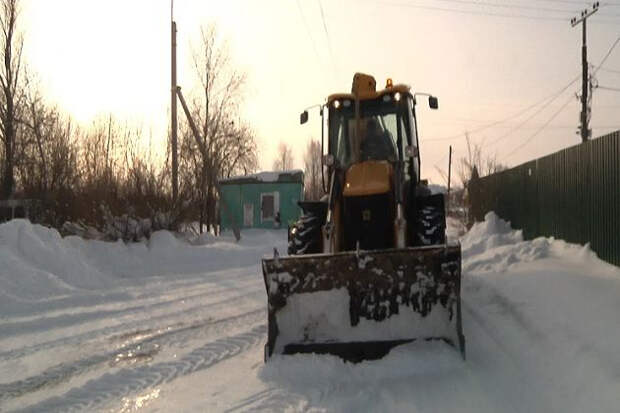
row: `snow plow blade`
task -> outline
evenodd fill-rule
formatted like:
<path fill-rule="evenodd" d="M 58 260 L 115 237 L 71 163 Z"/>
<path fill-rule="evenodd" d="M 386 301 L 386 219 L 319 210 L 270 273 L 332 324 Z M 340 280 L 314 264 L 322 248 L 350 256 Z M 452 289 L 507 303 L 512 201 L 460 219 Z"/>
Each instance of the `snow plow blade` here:
<path fill-rule="evenodd" d="M 265 348 L 265 360 L 276 354 L 313 353 L 327 353 L 337 355 L 346 360 L 356 362 L 363 360 L 381 358 L 395 346 L 417 340 L 443 340 L 458 348 L 465 358 L 465 342 L 462 330 L 460 301 L 461 261 L 460 244 L 373 251 L 356 251 L 331 254 L 318 254 L 262 259 L 263 272 L 268 298 L 268 339 Z"/>

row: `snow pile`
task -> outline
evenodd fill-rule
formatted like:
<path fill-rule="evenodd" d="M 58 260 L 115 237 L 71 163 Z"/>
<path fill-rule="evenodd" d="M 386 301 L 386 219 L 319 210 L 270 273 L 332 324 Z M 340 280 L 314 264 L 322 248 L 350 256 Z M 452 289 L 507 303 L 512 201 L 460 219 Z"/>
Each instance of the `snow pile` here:
<path fill-rule="evenodd" d="M 446 236 L 449 242 L 456 241 L 460 239 L 467 231 L 466 224 L 461 220 L 447 215 L 446 220 Z"/>
<path fill-rule="evenodd" d="M 57 230 L 33 224 L 26 220 L 14 220 L 0 225 L 0 313 L 7 314 L 29 310 L 33 301 L 51 300 L 83 291 L 104 291 L 120 285 L 129 280 L 144 277 L 171 276 L 229 269 L 232 264 L 243 267 L 257 265 L 262 255 L 273 251 L 273 247 L 280 238 L 286 238 L 283 231 L 247 230 L 241 242 L 236 243 L 230 234 L 215 238 L 211 234 L 200 237 L 190 244 L 167 231 L 155 231 L 148 241 L 126 244 L 121 241 L 113 242 L 86 240 L 76 236 L 61 237 Z"/>
<path fill-rule="evenodd" d="M 247 180 L 255 180 L 259 182 L 277 182 L 281 176 L 288 175 L 292 176 L 302 174 L 303 176 L 303 171 L 299 169 L 291 169 L 293 170 L 275 171 L 266 171 L 240 176 L 236 176 L 228 178 L 220 179 L 219 182 L 224 183 L 242 179 Z"/>
<path fill-rule="evenodd" d="M 33 225 L 25 220 L 14 220 L 6 224 L 0 225 L 0 261 L 4 264 L 0 268 L 0 294 L 10 297 L 28 299 L 42 299 L 54 295 L 65 294 L 78 288 L 103 288 L 110 285 L 111 280 L 105 277 L 95 268 L 85 262 L 81 256 L 72 253 L 70 248 L 66 248 L 66 242 L 56 230 L 37 225 Z"/>
<path fill-rule="evenodd" d="M 509 222 L 502 220 L 493 212 L 490 212 L 485 215 L 485 220 L 474 224 L 467 234 L 461 239 L 463 258 L 467 258 L 484 252 L 495 247 L 517 243 L 523 240 L 522 235 L 522 231 L 512 229 Z"/>
<path fill-rule="evenodd" d="M 129 242 L 138 242 L 149 238 L 153 232 L 161 230 L 178 230 L 180 225 L 178 213 L 155 211 L 151 211 L 149 218 L 143 218 L 135 216 L 133 214 L 125 214 L 121 216 L 114 216 L 106 206 L 101 206 L 101 212 L 103 215 L 104 224 L 101 230 L 81 222 L 75 222 L 67 221 L 62 225 L 61 232 L 64 236 L 73 235 L 82 237 L 80 238 L 111 241 L 122 240 Z"/>
<path fill-rule="evenodd" d="M 569 243 L 549 237 L 540 237 L 532 240 L 524 241 L 521 230 L 513 230 L 508 222 L 501 219 L 493 212 L 488 212 L 485 217 L 485 221 L 474 224 L 468 233 L 461 238 L 463 265 L 463 272 L 504 272 L 514 266 L 547 258 L 564 258 L 574 260 L 578 262 L 590 262 L 606 266 L 587 245 L 583 246 Z"/>
<path fill-rule="evenodd" d="M 522 230 L 513 230 L 508 222 L 501 219 L 493 212 L 488 212 L 485 217 L 485 221 L 474 224 L 468 233 L 461 238 L 463 265 L 463 271 L 494 271 L 499 272 L 506 271 L 511 265 L 523 262 L 528 262 L 543 258 L 548 256 L 553 238 L 538 238 L 531 241 L 523 242 Z"/>

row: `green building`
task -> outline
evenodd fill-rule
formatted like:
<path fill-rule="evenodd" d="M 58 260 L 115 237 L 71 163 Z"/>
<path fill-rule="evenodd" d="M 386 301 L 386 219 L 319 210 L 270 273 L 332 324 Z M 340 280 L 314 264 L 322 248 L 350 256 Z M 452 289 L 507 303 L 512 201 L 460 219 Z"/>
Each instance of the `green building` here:
<path fill-rule="evenodd" d="M 255 174 L 219 180 L 220 196 L 219 208 L 221 230 L 231 229 L 235 227 L 242 228 L 265 228 L 272 229 L 278 227 L 276 218 L 280 217 L 280 228 L 286 228 L 288 224 L 298 219 L 302 211 L 297 204 L 298 200 L 303 200 L 304 186 L 304 177 L 301 169 L 281 172 L 262 172 Z"/>

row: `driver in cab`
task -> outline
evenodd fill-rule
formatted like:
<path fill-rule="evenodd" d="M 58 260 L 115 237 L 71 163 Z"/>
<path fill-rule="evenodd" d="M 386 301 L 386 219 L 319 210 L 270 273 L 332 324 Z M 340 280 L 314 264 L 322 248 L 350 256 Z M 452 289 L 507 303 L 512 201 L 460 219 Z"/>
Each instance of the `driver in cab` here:
<path fill-rule="evenodd" d="M 362 160 L 395 160 L 396 155 L 390 134 L 388 131 L 383 131 L 376 118 L 368 118 L 366 122 L 366 132 L 361 144 L 361 150 Z"/>

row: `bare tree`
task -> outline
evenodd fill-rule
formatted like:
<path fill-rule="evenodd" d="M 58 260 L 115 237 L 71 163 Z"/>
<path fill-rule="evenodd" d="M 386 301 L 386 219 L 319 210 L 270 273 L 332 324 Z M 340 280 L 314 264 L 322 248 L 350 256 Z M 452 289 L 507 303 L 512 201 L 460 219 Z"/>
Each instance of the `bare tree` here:
<path fill-rule="evenodd" d="M 321 159 L 322 155 L 321 150 L 321 145 L 319 141 L 313 139 L 308 143 L 304 157 L 305 181 L 305 199 L 310 200 L 319 200 L 324 195 L 321 171 L 322 165 Z"/>
<path fill-rule="evenodd" d="M 246 76 L 233 67 L 226 45 L 218 41 L 216 29 L 213 25 L 201 30 L 201 41 L 199 49 L 194 55 L 194 68 L 202 88 L 201 93 L 194 97 L 191 104 L 191 116 L 195 121 L 197 130 L 193 131 L 187 121 L 182 123 L 181 140 L 181 163 L 186 169 L 183 174 L 182 192 L 185 199 L 191 199 L 198 206 L 200 223 L 206 223 L 208 227 L 216 224 L 216 205 L 218 197 L 217 185 L 218 179 L 238 173 L 249 173 L 255 171 L 257 164 L 257 147 L 253 131 L 238 118 L 239 105 L 243 97 Z"/>
<path fill-rule="evenodd" d="M 72 122 L 70 118 L 61 115 L 58 109 L 54 106 L 47 105 L 37 90 L 31 86 L 27 94 L 23 112 L 20 121 L 23 126 L 21 130 L 22 135 L 19 155 L 20 161 L 16 165 L 18 179 L 20 188 L 27 196 L 44 200 L 52 193 L 72 187 L 78 177 L 77 165 L 78 147 L 72 135 Z"/>
<path fill-rule="evenodd" d="M 0 13 L 1 49 L 3 63 L 0 69 L 1 104 L 0 109 L 0 129 L 2 141 L 4 146 L 1 197 L 8 198 L 12 195 L 15 185 L 14 171 L 15 167 L 15 150 L 17 142 L 18 108 L 21 102 L 20 80 L 23 39 L 16 34 L 19 10 L 18 5 L 18 0 L 3 0 Z"/>
<path fill-rule="evenodd" d="M 476 169 L 480 176 L 484 176 L 498 172 L 507 169 L 506 165 L 501 164 L 497 158 L 497 155 L 485 154 L 481 145 L 477 143 L 472 142 L 468 134 L 466 134 L 467 150 L 467 155 L 460 158 L 458 168 L 458 175 L 464 187 L 471 178 L 474 168 Z"/>
<path fill-rule="evenodd" d="M 276 159 L 274 160 L 273 167 L 274 171 L 284 171 L 292 169 L 294 160 L 291 147 L 284 142 L 280 142 Z"/>

